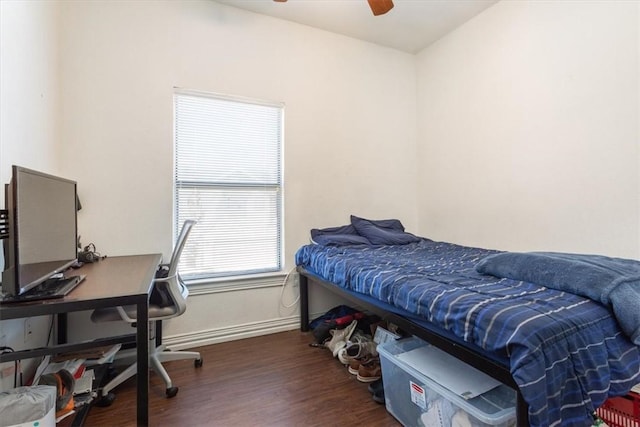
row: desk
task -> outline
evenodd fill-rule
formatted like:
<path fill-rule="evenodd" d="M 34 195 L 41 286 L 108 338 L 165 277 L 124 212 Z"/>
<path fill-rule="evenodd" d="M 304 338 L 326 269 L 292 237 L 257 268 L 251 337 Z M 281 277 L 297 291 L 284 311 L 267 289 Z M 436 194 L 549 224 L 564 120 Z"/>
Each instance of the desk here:
<path fill-rule="evenodd" d="M 137 305 L 137 320 L 135 339 L 137 351 L 137 425 L 148 426 L 149 353 L 148 348 L 148 300 L 156 269 L 161 261 L 161 254 L 149 254 L 106 258 L 96 263 L 84 265 L 76 274 L 86 274 L 86 279 L 63 299 L 46 300 L 26 303 L 0 304 L 0 320 L 23 318 L 45 315 L 62 314 L 70 312 L 125 305 Z M 63 327 L 59 332 L 59 344 L 51 347 L 26 350 L 0 355 L 0 362 L 18 360 L 71 351 L 77 351 L 99 346 L 130 342 L 134 342 L 133 335 L 125 335 L 75 343 L 66 343 L 66 331 Z"/>

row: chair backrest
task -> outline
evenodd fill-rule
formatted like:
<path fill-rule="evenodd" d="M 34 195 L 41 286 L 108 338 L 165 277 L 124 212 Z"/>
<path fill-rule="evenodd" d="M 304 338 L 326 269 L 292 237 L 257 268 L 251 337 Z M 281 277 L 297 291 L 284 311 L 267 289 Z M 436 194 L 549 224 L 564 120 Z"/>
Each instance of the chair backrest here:
<path fill-rule="evenodd" d="M 178 266 L 182 252 L 186 243 L 188 237 L 193 227 L 197 222 L 197 221 L 189 219 L 184 221 L 183 225 L 173 250 L 169 266 L 168 276 L 172 276 L 177 274 Z"/>
<path fill-rule="evenodd" d="M 178 266 L 182 252 L 186 243 L 188 237 L 193 227 L 197 222 L 194 220 L 185 220 L 180 233 L 173 250 L 170 262 L 168 265 L 168 272 L 166 277 L 159 278 L 155 278 L 154 285 L 159 292 L 164 293 L 168 296 L 174 306 L 176 311 L 170 315 L 155 317 L 150 312 L 150 317 L 154 317 L 158 319 L 174 317 L 181 315 L 186 309 L 186 299 L 188 295 L 188 288 L 184 284 L 178 273 Z"/>

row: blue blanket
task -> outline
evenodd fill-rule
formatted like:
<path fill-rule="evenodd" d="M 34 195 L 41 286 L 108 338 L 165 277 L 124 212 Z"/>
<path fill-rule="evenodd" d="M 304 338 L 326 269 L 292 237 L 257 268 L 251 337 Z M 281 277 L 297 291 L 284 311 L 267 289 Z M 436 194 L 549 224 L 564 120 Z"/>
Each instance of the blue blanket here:
<path fill-rule="evenodd" d="M 518 253 L 507 252 L 488 256 L 476 265 L 476 271 L 499 277 L 525 281 L 587 297 L 611 308 L 622 329 L 635 345 L 640 345 L 640 262 L 634 260 L 591 255 L 544 252 Z"/>
<path fill-rule="evenodd" d="M 640 381 L 640 349 L 626 337 L 608 308 L 584 297 L 523 281 L 499 278 L 477 272 L 474 267 L 482 259 L 498 252 L 426 240 L 413 243 L 387 246 L 332 246 L 306 245 L 296 253 L 296 263 L 316 275 L 341 287 L 373 297 L 416 315 L 495 355 L 508 357 L 511 373 L 529 407 L 530 426 L 590 426 L 592 413 L 610 396 L 626 394 L 632 386 Z"/>

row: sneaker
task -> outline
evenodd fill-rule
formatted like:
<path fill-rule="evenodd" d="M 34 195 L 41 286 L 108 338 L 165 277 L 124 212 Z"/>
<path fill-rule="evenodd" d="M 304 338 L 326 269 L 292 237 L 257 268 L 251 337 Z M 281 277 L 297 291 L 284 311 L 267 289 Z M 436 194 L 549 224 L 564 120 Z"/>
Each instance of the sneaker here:
<path fill-rule="evenodd" d="M 347 342 L 350 338 L 354 331 L 357 325 L 357 320 L 353 320 L 350 325 L 343 329 L 334 329 L 330 330 L 331 338 L 323 344 L 331 350 L 334 357 L 337 357 L 338 353 L 342 348 L 346 347 Z"/>
<path fill-rule="evenodd" d="M 361 359 L 367 356 L 377 356 L 378 354 L 376 349 L 377 345 L 371 336 L 366 335 L 359 330 L 356 330 L 344 348 L 338 353 L 338 357 L 341 363 L 348 365 L 355 359 Z"/>
<path fill-rule="evenodd" d="M 358 370 L 357 379 L 362 382 L 367 382 L 365 383 L 373 382 L 381 378 L 381 367 L 380 362 L 378 358 L 375 358 L 364 364 L 362 362 Z"/>
<path fill-rule="evenodd" d="M 346 347 L 345 347 L 339 350 L 337 357 L 342 364 L 345 365 L 349 365 L 349 360 L 346 355 Z"/>
<path fill-rule="evenodd" d="M 347 354 L 347 349 L 358 343 L 368 340 L 371 340 L 371 338 L 365 335 L 360 330 L 356 329 L 353 333 L 350 339 L 346 342 L 346 346 L 339 350 L 337 357 L 341 363 L 345 365 L 349 365 L 354 358 Z"/>
<path fill-rule="evenodd" d="M 377 345 L 370 336 L 365 338 L 346 346 L 346 355 L 354 359 L 360 359 L 366 356 L 370 356 L 377 357 L 378 355 L 377 349 Z"/>

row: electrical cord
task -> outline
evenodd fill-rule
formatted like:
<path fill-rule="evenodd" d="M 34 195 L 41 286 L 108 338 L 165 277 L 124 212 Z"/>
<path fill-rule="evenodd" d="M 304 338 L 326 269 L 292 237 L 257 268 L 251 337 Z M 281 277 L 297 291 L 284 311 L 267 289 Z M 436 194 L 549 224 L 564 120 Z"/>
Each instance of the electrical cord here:
<path fill-rule="evenodd" d="M 20 370 L 20 383 L 22 386 L 22 372 L 21 367 L 20 360 L 15 360 L 14 363 L 14 387 L 15 389 L 18 385 L 17 384 L 18 370 Z M 0 346 L 0 354 L 12 353 L 14 350 L 13 348 L 6 346 Z"/>
<path fill-rule="evenodd" d="M 106 258 L 106 255 L 101 255 L 96 249 L 95 244 L 91 243 L 84 247 L 82 251 L 78 253 L 78 261 L 84 263 L 92 263 Z"/>
<path fill-rule="evenodd" d="M 296 266 L 287 273 L 283 281 L 283 283 L 281 289 L 280 300 L 280 304 L 285 308 L 291 308 L 295 306 L 299 301 L 300 299 L 300 295 L 298 291 L 298 295 L 296 298 L 292 303 L 288 305 L 283 303 L 284 293 L 284 292 L 290 276 L 296 270 Z"/>
<path fill-rule="evenodd" d="M 54 316 L 51 316 L 50 318 L 50 322 L 48 334 L 47 339 L 47 347 L 49 347 L 51 341 L 53 336 L 53 327 L 54 321 L 53 323 Z"/>

